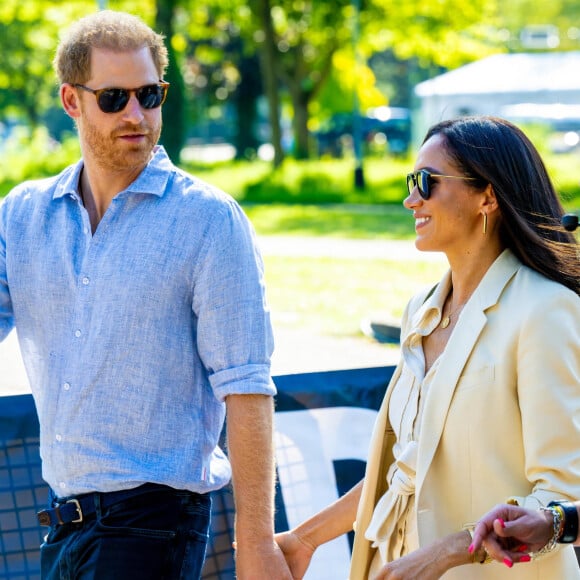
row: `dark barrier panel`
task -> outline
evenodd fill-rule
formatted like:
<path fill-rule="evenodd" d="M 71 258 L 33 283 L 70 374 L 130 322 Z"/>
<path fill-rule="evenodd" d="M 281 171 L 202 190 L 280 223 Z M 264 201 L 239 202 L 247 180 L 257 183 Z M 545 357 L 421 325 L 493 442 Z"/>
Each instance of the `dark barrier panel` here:
<path fill-rule="evenodd" d="M 276 401 L 276 445 L 279 479 L 276 497 L 276 528 L 280 532 L 309 515 L 349 489 L 364 474 L 364 460 L 373 420 L 394 367 L 373 368 L 286 375 L 274 378 L 279 391 Z M 34 513 L 45 506 L 47 489 L 42 479 L 38 449 L 38 423 L 31 395 L 0 397 L 0 580 L 39 579 L 39 547 L 45 529 L 38 526 Z M 204 579 L 230 580 L 234 578 L 234 564 L 231 546 L 233 539 L 233 502 L 231 489 L 227 488 L 213 494 L 212 523 Z M 315 566 L 325 571 L 325 577 L 335 577 L 328 567 L 345 570 L 344 561 L 348 559 L 349 545 L 346 538 L 318 551 L 311 567 L 312 577 L 316 577 Z"/>

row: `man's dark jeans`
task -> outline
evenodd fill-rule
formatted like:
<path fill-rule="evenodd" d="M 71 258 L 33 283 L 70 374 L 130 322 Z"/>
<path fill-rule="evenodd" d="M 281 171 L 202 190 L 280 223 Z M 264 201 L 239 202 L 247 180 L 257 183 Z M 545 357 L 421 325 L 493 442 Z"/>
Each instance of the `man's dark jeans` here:
<path fill-rule="evenodd" d="M 51 528 L 41 547 L 42 580 L 194 580 L 200 578 L 204 562 L 208 535 L 211 506 L 210 496 L 175 490 L 162 486 L 146 485 L 136 489 L 135 493 L 110 506 L 106 499 L 109 494 L 94 494 L 96 513 L 79 524 L 72 523 Z"/>

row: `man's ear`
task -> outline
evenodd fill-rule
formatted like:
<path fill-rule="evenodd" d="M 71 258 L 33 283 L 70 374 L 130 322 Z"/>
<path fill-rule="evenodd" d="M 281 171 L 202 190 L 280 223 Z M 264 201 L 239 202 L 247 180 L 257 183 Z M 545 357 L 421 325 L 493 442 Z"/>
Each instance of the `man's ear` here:
<path fill-rule="evenodd" d="M 80 117 L 81 112 L 79 96 L 75 88 L 71 84 L 65 83 L 60 86 L 60 98 L 64 109 L 67 115 L 74 119 Z"/>

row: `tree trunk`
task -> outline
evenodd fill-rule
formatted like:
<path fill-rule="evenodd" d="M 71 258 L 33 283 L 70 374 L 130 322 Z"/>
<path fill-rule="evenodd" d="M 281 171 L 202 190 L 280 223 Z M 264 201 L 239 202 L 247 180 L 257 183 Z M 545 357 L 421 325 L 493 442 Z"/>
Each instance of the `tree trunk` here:
<path fill-rule="evenodd" d="M 160 142 L 165 148 L 168 155 L 175 163 L 179 162 L 181 150 L 185 142 L 185 113 L 184 82 L 177 61 L 175 52 L 171 44 L 171 39 L 173 35 L 173 18 L 177 0 L 156 0 L 156 6 L 157 10 L 155 27 L 156 31 L 164 35 L 169 57 L 169 65 L 165 77 L 170 84 L 166 101 L 163 106 L 164 110 L 163 115 L 164 122 Z"/>
<path fill-rule="evenodd" d="M 310 156 L 309 137 L 308 122 L 309 119 L 308 106 L 310 98 L 310 93 L 301 89 L 298 83 L 294 83 L 289 88 L 290 93 L 293 106 L 293 118 L 292 123 L 294 139 L 294 155 L 296 159 L 308 159 Z"/>
<path fill-rule="evenodd" d="M 263 92 L 258 60 L 255 56 L 249 57 L 241 56 L 238 67 L 241 75 L 241 80 L 234 95 L 237 120 L 237 128 L 235 136 L 236 159 L 253 159 L 260 144 L 256 132 L 256 122 L 258 117 L 257 106 L 257 99 Z M 238 54 L 244 54 L 241 46 Z"/>
<path fill-rule="evenodd" d="M 278 87 L 278 80 L 276 72 L 276 52 L 275 37 L 271 13 L 271 5 L 270 0 L 258 0 L 258 19 L 263 29 L 265 37 L 263 47 L 260 53 L 260 60 L 265 92 L 268 103 L 268 114 L 271 131 L 271 139 L 274 150 L 274 157 L 273 162 L 275 168 L 282 164 L 284 157 L 284 152 L 282 146 L 282 134 L 280 120 L 280 99 Z"/>
<path fill-rule="evenodd" d="M 337 47 L 334 40 L 330 45 L 318 73 L 316 82 L 312 81 L 310 70 L 303 58 L 302 46 L 298 46 L 292 53 L 293 58 L 288 59 L 285 66 L 280 67 L 280 74 L 288 89 L 291 97 L 293 108 L 293 116 L 294 154 L 297 159 L 310 159 L 310 135 L 308 127 L 309 115 L 308 105 L 317 94 L 329 75 L 332 67 L 332 58 Z"/>

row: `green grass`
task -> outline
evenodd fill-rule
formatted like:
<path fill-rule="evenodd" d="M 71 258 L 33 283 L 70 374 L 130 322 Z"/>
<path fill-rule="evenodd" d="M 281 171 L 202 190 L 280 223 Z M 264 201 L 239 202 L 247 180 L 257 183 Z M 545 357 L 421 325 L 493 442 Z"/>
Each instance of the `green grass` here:
<path fill-rule="evenodd" d="M 369 260 L 322 258 L 266 256 L 265 261 L 268 300 L 272 308 L 274 324 L 278 327 L 296 328 L 317 334 L 339 336 L 360 336 L 360 322 L 366 318 L 385 320 L 399 320 L 409 297 L 423 287 L 437 282 L 446 268 L 444 264 L 436 262 L 412 262 L 392 260 Z"/>
<path fill-rule="evenodd" d="M 405 175 L 413 166 L 413 158 L 383 158 L 367 158 L 363 164 L 366 186 L 363 192 L 354 188 L 354 165 L 352 160 L 327 160 L 305 161 L 286 160 L 282 166 L 274 171 L 268 164 L 259 161 L 214 165 L 185 165 L 185 169 L 228 192 L 244 205 L 328 205 L 347 204 L 351 205 L 400 206 L 406 195 Z M 571 153 L 564 155 L 544 155 L 545 162 L 566 209 L 571 211 L 580 208 L 580 179 L 577 172 L 578 154 Z"/>
<path fill-rule="evenodd" d="M 400 203 L 406 194 L 405 176 L 412 164 L 411 159 L 379 158 L 367 159 L 363 166 L 366 186 L 364 190 L 357 190 L 354 186 L 354 165 L 352 160 L 337 160 L 331 159 L 307 161 L 286 160 L 280 168 L 272 170 L 271 165 L 260 161 L 227 163 L 212 166 L 196 164 L 184 164 L 183 168 L 228 192 L 242 203 L 279 204 L 396 204 Z"/>
<path fill-rule="evenodd" d="M 414 239 L 414 222 L 409 211 L 404 209 L 401 205 L 356 205 L 294 205 L 272 204 L 244 204 L 243 208 L 259 233 L 263 235 L 279 235 L 316 236 L 358 239 Z"/>

